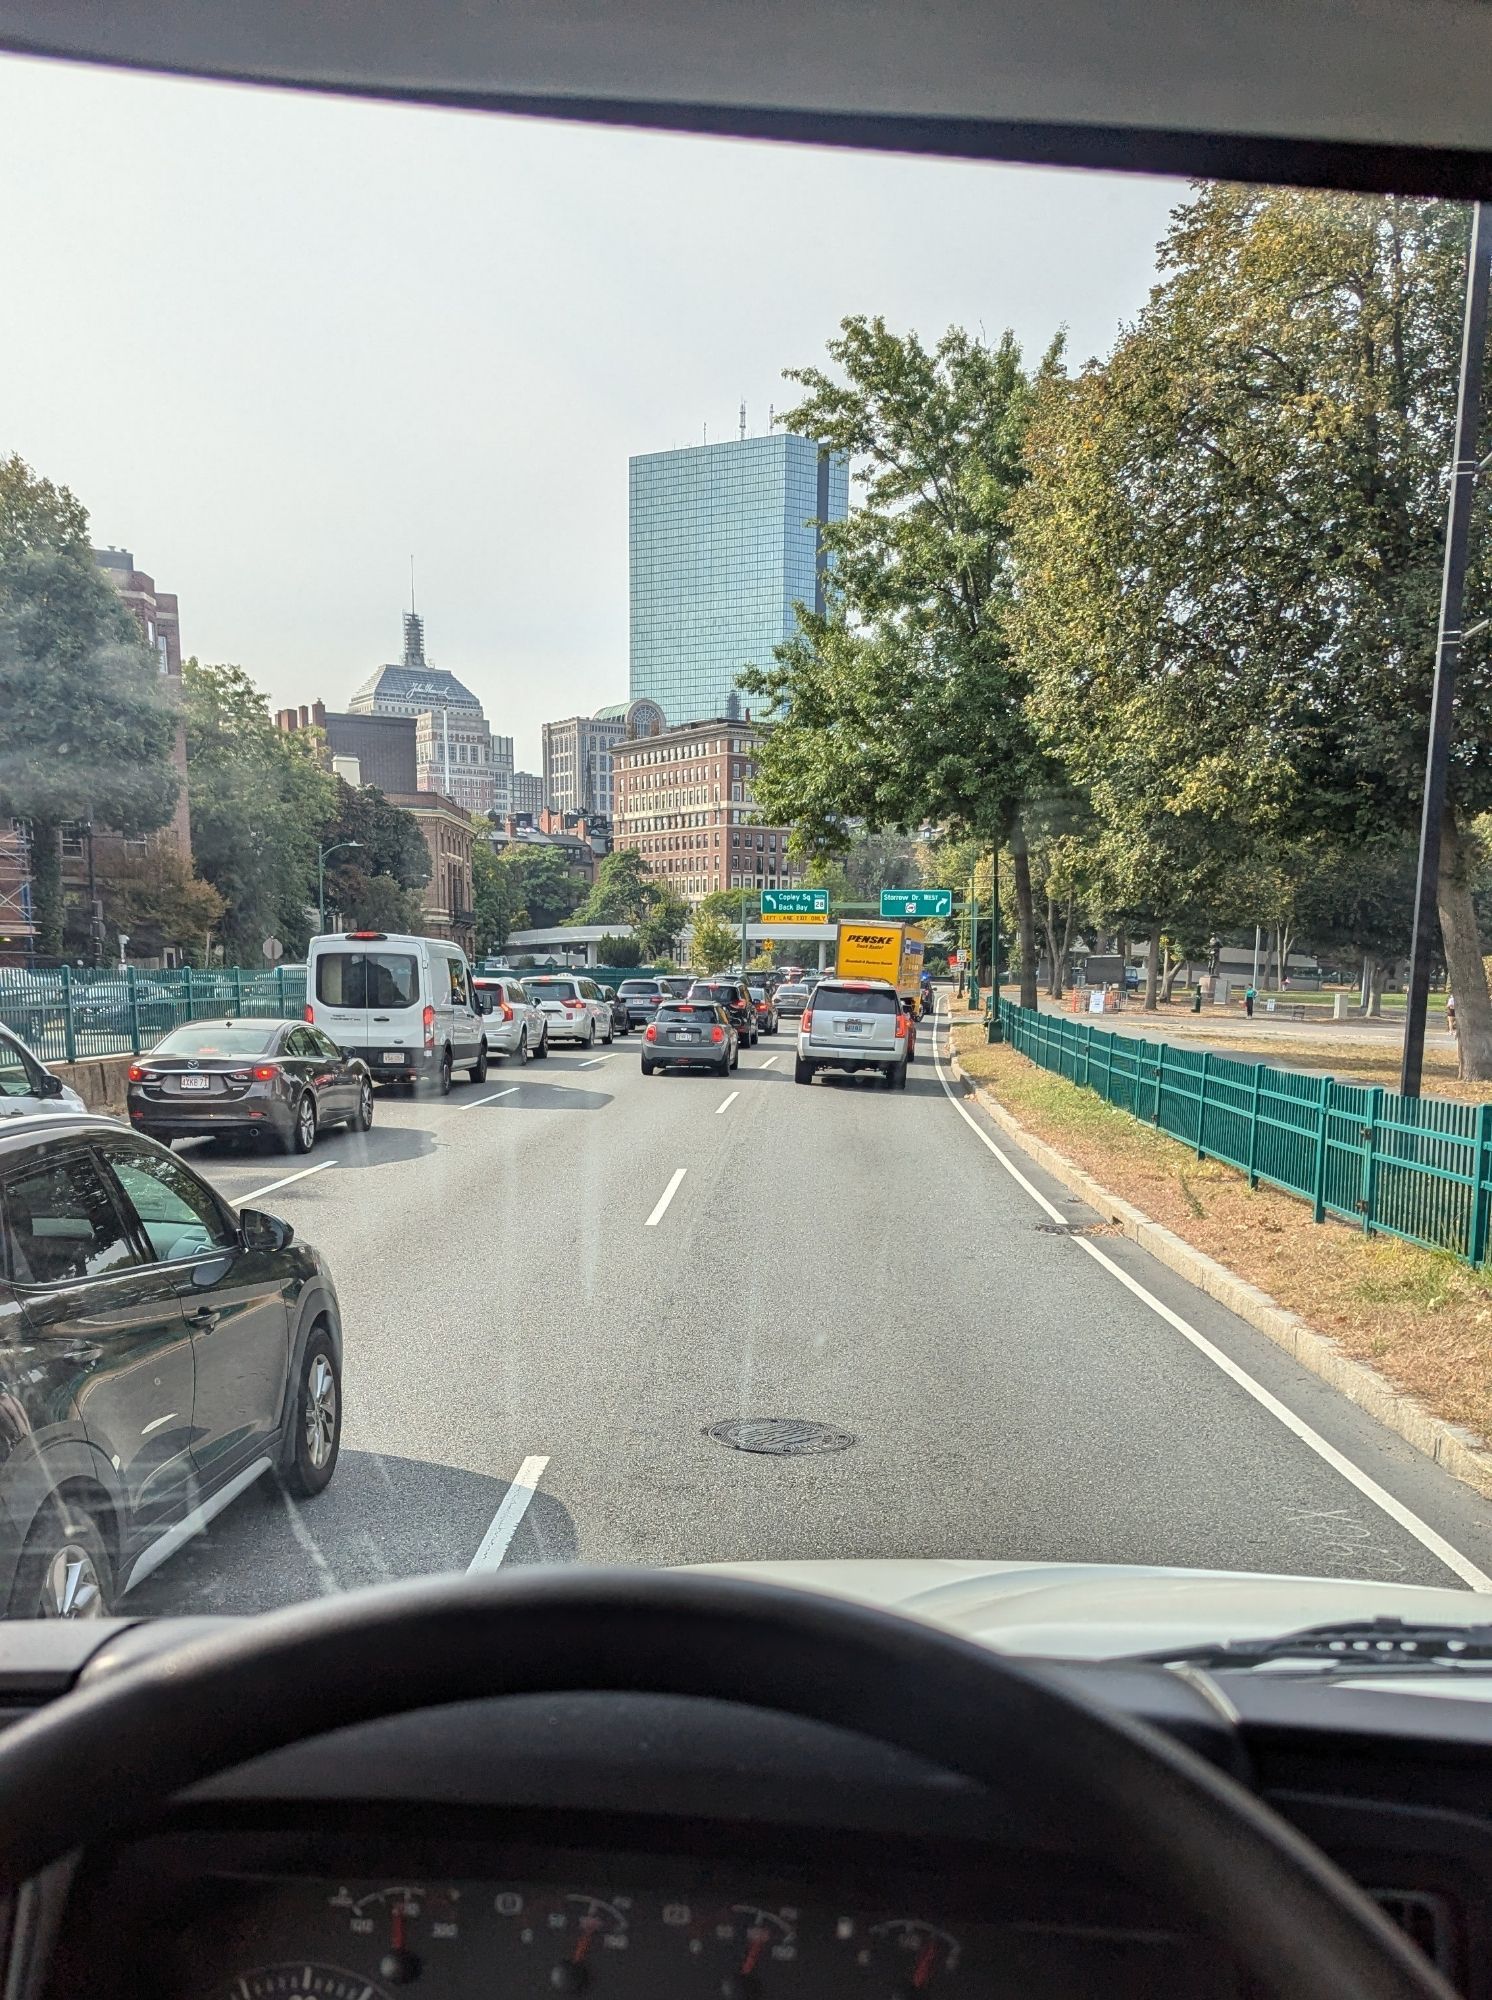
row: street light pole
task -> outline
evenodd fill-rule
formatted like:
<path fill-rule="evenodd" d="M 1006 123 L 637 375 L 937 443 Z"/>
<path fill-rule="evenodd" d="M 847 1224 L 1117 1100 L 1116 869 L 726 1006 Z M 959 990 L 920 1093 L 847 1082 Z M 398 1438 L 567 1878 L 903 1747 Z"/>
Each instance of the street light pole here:
<path fill-rule="evenodd" d="M 741 955 L 741 969 L 743 981 L 746 977 L 747 957 L 747 893 L 743 888 L 741 904 L 740 935 Z"/>
<path fill-rule="evenodd" d="M 356 841 L 345 841 L 318 848 L 318 907 L 319 931 L 324 934 L 326 929 L 325 916 L 324 885 L 325 860 L 331 855 L 345 849 L 360 849 L 364 844 Z"/>
<path fill-rule="evenodd" d="M 1473 205 L 1468 255 L 1459 392 L 1448 509 L 1440 614 L 1427 754 L 1400 1087 L 1401 1096 L 1416 1098 L 1420 1095 L 1431 960 L 1436 923 L 1441 836 L 1452 734 L 1456 668 L 1463 638 L 1462 617 L 1470 522 L 1476 478 L 1488 309 L 1489 274 L 1492 270 L 1492 228 L 1482 201 Z"/>

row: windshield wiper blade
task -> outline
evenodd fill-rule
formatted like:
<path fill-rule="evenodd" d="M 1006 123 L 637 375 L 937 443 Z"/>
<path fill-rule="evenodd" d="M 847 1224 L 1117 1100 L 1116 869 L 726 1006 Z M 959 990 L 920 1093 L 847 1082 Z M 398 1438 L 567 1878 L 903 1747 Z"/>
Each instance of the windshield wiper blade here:
<path fill-rule="evenodd" d="M 1449 1663 L 1492 1662 L 1492 1624 L 1461 1625 L 1411 1623 L 1393 1616 L 1377 1619 L 1325 1624 L 1279 1635 L 1151 1651 L 1127 1657 L 1161 1664 L 1243 1669 L 1275 1661 L 1318 1661 L 1328 1666 L 1371 1669 L 1376 1666 L 1437 1666 Z"/>

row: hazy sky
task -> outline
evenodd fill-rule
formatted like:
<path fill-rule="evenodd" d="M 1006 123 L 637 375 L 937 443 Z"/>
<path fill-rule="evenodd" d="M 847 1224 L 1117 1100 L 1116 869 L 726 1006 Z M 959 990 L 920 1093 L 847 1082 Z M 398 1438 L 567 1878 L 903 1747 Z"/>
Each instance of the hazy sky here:
<path fill-rule="evenodd" d="M 734 434 L 743 396 L 753 431 L 792 397 L 780 370 L 817 359 L 842 314 L 876 311 L 931 338 L 953 320 L 995 335 L 1008 324 L 1033 355 L 1065 323 L 1076 358 L 1103 351 L 1145 298 L 1174 183 L 619 133 L 154 79 L 0 57 L 1 445 L 74 490 L 90 510 L 95 542 L 127 546 L 161 587 L 179 592 L 185 650 L 242 664 L 277 704 L 344 700 L 378 662 L 397 656 L 413 551 L 430 658 L 473 686 L 524 768 L 538 769 L 539 723 L 627 695 L 627 458 L 632 453 Z"/>

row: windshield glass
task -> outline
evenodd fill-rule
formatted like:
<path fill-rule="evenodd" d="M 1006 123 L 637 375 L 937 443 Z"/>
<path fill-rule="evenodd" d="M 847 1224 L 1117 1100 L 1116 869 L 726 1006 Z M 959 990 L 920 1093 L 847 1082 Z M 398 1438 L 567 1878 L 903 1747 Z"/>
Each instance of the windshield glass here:
<path fill-rule="evenodd" d="M 1457 440 L 1470 217 L 1458 204 L 584 126 L 0 56 L 0 245 L 0 1024 L 0 1056 L 0 1609 L 37 1615 L 66 1503 L 88 1509 L 101 1596 L 128 1616 L 244 1613 L 428 1573 L 563 1564 L 818 1564 L 807 1580 L 897 1600 L 952 1581 L 1005 1602 L 1014 1563 L 1051 1572 L 1051 1642 L 1138 1655 L 1234 1637 L 1237 1577 L 1492 1589 L 1492 482 L 1492 422 Z M 19 1106 L 50 1072 L 111 1125 L 58 1160 L 72 1099 Z M 1272 1603 L 1243 1637 L 1371 1615 L 1305 1600 Z M 1471 494 L 1461 564 L 1445 563 L 1453 484 Z M 1111 1570 L 1145 1609 L 1094 1608 Z"/>

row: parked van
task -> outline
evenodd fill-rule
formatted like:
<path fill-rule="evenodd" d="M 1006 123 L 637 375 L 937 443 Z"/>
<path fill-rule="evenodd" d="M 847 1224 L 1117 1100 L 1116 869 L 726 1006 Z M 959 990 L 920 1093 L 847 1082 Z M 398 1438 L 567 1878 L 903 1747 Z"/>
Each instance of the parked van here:
<path fill-rule="evenodd" d="M 306 1019 L 330 1036 L 344 1051 L 360 1055 L 378 1082 L 432 1083 L 444 1094 L 450 1090 L 453 1069 L 465 1069 L 474 1083 L 485 1080 L 488 1054 L 483 1017 L 476 1004 L 468 965 L 462 948 L 445 940 L 367 931 L 315 936 L 308 947 Z"/>

